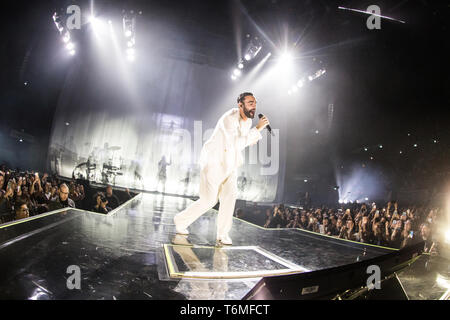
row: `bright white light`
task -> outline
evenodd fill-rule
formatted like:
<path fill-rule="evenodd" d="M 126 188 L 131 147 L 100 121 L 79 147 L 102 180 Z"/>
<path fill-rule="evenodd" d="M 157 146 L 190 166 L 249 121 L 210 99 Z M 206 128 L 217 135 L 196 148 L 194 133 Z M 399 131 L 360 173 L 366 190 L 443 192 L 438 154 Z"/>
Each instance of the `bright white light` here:
<path fill-rule="evenodd" d="M 340 204 L 344 202 L 343 201 L 342 199 L 338 199 L 340 200 L 338 201 Z"/>
<path fill-rule="evenodd" d="M 349 201 L 345 200 L 343 202 L 344 204 L 348 204 L 346 203 Z"/>
<path fill-rule="evenodd" d="M 125 33 L 126 38 L 127 37 L 130 37 L 132 34 L 133 33 L 129 30 L 128 29 Z"/>
<path fill-rule="evenodd" d="M 379 145 L 379 148 L 382 149 L 384 147 L 381 145 Z"/>
<path fill-rule="evenodd" d="M 133 55 L 127 55 L 127 59 L 130 61 L 134 61 L 135 60 L 135 56 Z"/>
<path fill-rule="evenodd" d="M 92 15 L 89 19 L 89 23 L 90 22 L 95 33 L 102 32 L 104 28 L 104 23 L 99 19 L 93 16 Z"/>
<path fill-rule="evenodd" d="M 297 83 L 297 85 L 300 89 L 302 87 L 304 83 L 303 79 L 299 80 Z"/>
<path fill-rule="evenodd" d="M 289 69 L 292 65 L 292 56 L 290 53 L 286 52 L 279 58 L 279 66 L 284 69 Z"/>
<path fill-rule="evenodd" d="M 133 45 L 133 43 L 131 40 L 127 42 L 127 46 L 130 47 L 134 46 Z"/>
<path fill-rule="evenodd" d="M 450 229 L 446 231 L 445 236 L 445 242 L 449 244 L 450 244 Z"/>
<path fill-rule="evenodd" d="M 74 48 L 74 44 L 71 42 L 69 42 L 66 46 L 66 47 L 68 50 L 72 50 Z"/>
<path fill-rule="evenodd" d="M 70 124 L 67 122 L 64 124 L 67 126 Z"/>
<path fill-rule="evenodd" d="M 251 56 L 248 54 L 247 53 L 244 57 L 246 61 L 247 59 L 247 61 L 251 60 Z"/>
<path fill-rule="evenodd" d="M 288 90 L 288 95 L 291 95 L 292 93 L 292 91 L 290 90 Z"/>
<path fill-rule="evenodd" d="M 417 147 L 417 144 L 414 144 L 414 147 Z"/>
<path fill-rule="evenodd" d="M 311 76 L 308 76 L 309 81 L 311 81 L 315 78 L 314 77 L 310 75 Z"/>
<path fill-rule="evenodd" d="M 315 133 L 318 134 L 319 134 L 319 130 L 316 130 Z"/>
<path fill-rule="evenodd" d="M 240 76 L 241 75 L 241 71 L 238 69 L 234 69 L 233 74 L 236 76 Z"/>
<path fill-rule="evenodd" d="M 285 64 L 286 63 L 290 63 L 292 60 L 292 55 L 288 52 L 286 52 L 281 56 L 280 61 L 281 59 L 281 63 Z"/>
<path fill-rule="evenodd" d="M 291 90 L 295 92 L 297 92 L 298 91 L 298 87 L 297 86 L 293 86 Z"/>
<path fill-rule="evenodd" d="M 243 63 L 239 63 L 238 66 L 239 69 L 243 69 L 244 66 Z"/>
<path fill-rule="evenodd" d="M 63 42 L 66 43 L 70 40 L 70 34 L 67 32 L 66 32 L 63 38 Z"/>
<path fill-rule="evenodd" d="M 365 201 L 368 201 L 369 200 L 368 197 L 365 197 Z"/>
<path fill-rule="evenodd" d="M 19 142 L 23 142 L 23 139 L 19 139 Z"/>
<path fill-rule="evenodd" d="M 231 78 L 232 80 L 236 80 L 236 76 L 233 74 L 232 73 Z"/>
<path fill-rule="evenodd" d="M 450 289 L 450 281 L 445 277 L 438 273 L 436 279 L 436 283 L 437 285 L 446 289 Z"/>
<path fill-rule="evenodd" d="M 69 51 L 69 54 L 73 56 L 74 54 L 75 56 L 76 51 L 72 49 L 72 50 Z"/>
<path fill-rule="evenodd" d="M 134 48 L 128 48 L 126 51 L 127 55 L 134 55 L 135 51 Z"/>
<path fill-rule="evenodd" d="M 307 182 L 309 181 L 306 179 L 304 179 L 305 184 Z"/>
<path fill-rule="evenodd" d="M 399 151 L 400 154 L 402 154 L 402 151 Z"/>
<path fill-rule="evenodd" d="M 368 151 L 368 148 L 366 147 L 364 147 L 364 151 Z"/>

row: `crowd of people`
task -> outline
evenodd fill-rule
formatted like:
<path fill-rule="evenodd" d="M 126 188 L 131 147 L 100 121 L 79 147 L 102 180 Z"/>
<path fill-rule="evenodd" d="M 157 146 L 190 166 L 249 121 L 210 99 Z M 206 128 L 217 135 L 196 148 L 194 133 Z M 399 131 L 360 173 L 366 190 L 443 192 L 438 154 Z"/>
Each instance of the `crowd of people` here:
<path fill-rule="evenodd" d="M 4 165 L 0 165 L 0 223 L 3 223 L 24 218 L 67 207 L 83 209 L 103 213 L 107 213 L 117 207 L 122 203 L 132 198 L 132 196 L 127 188 L 121 200 L 114 194 L 111 186 L 107 186 L 105 192 L 96 192 L 92 199 L 87 198 L 87 193 L 83 185 L 73 180 L 65 181 L 53 176 L 49 176 L 46 172 L 42 175 L 37 172 L 31 171 L 21 172 L 17 170 L 11 170 Z"/>
<path fill-rule="evenodd" d="M 285 206 L 281 204 L 265 209 L 257 207 L 247 210 L 240 208 L 236 210 L 235 216 L 255 224 L 269 228 L 298 228 L 339 238 L 381 246 L 396 248 L 402 248 L 418 240 L 425 240 L 425 252 L 436 253 L 437 247 L 433 237 L 433 233 L 439 224 L 439 220 L 444 218 L 441 209 L 437 208 L 418 207 L 404 208 L 399 207 L 397 202 L 388 202 L 386 206 L 379 208 L 375 203 L 369 204 L 353 204 L 348 207 L 343 206 L 333 209 L 325 207 L 306 209 Z"/>

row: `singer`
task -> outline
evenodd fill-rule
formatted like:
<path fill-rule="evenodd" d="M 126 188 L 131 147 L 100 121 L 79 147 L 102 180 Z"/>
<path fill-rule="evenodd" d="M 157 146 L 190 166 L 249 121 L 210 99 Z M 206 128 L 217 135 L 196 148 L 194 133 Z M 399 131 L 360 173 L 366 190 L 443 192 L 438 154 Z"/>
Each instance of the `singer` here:
<path fill-rule="evenodd" d="M 209 210 L 220 200 L 220 204 L 217 221 L 217 245 L 233 245 L 229 234 L 232 224 L 232 220 L 237 194 L 237 170 L 243 163 L 242 151 L 248 146 L 257 143 L 262 137 L 260 131 L 270 124 L 268 119 L 263 115 L 255 127 L 251 128 L 252 123 L 256 110 L 256 100 L 252 93 L 245 92 L 240 94 L 237 100 L 238 108 L 233 108 L 222 115 L 218 121 L 211 137 L 203 146 L 200 158 L 200 176 L 199 199 L 174 217 L 174 221 L 177 234 L 188 235 L 187 227 Z"/>

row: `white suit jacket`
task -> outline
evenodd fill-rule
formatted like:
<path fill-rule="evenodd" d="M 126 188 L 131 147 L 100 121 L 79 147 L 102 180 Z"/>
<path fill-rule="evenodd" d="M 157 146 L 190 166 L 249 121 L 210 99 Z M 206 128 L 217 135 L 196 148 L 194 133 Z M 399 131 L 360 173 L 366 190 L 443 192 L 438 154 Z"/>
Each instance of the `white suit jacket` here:
<path fill-rule="evenodd" d="M 200 161 L 200 166 L 203 170 L 206 166 L 211 167 L 216 169 L 223 170 L 224 175 L 227 176 L 236 169 L 243 164 L 243 160 L 242 151 L 248 146 L 257 143 L 262 137 L 260 131 L 255 127 L 251 128 L 252 123 L 252 119 L 243 120 L 240 116 L 239 108 L 233 108 L 221 116 L 217 123 L 212 135 L 204 145 L 201 152 Z"/>

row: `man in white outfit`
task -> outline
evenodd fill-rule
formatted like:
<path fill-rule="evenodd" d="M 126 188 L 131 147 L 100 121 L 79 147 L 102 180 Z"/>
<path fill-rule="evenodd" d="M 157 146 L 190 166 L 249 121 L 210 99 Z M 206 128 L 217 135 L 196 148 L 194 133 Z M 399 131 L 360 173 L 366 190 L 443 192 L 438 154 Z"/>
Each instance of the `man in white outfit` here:
<path fill-rule="evenodd" d="M 215 206 L 219 199 L 220 203 L 217 221 L 217 245 L 231 245 L 232 241 L 228 234 L 231 229 L 233 215 L 237 193 L 237 170 L 243 163 L 242 151 L 248 146 L 257 143 L 262 137 L 260 132 L 269 124 L 267 117 L 260 118 L 258 124 L 251 129 L 252 121 L 256 111 L 256 100 L 252 93 L 246 92 L 239 95 L 237 100 L 238 108 L 233 108 L 221 116 L 210 139 L 205 143 L 202 149 L 200 159 L 200 176 L 199 199 L 174 217 L 177 234 L 189 235 L 187 227 L 202 215 Z"/>

